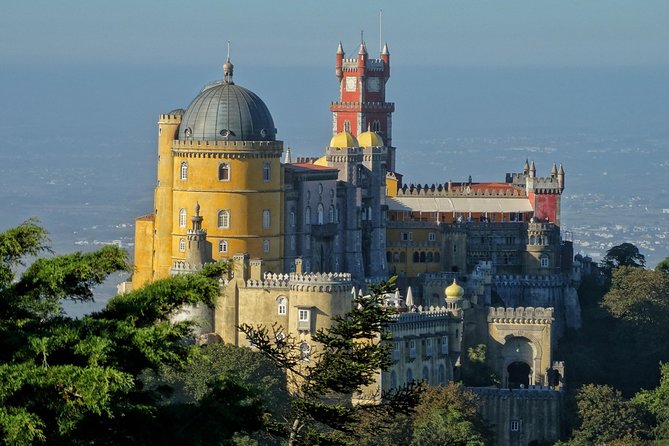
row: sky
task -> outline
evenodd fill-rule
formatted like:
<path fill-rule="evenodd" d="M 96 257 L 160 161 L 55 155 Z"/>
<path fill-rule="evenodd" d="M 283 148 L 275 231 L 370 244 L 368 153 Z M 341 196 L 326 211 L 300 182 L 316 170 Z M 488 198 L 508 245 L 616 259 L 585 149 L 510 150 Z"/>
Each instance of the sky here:
<path fill-rule="evenodd" d="M 0 16 L 0 58 L 3 64 L 56 65 L 66 64 L 163 65 L 178 66 L 218 64 L 225 54 L 225 41 L 231 40 L 234 60 L 244 64 L 267 66 L 330 65 L 332 51 L 341 39 L 345 49 L 354 50 L 363 29 L 370 50 L 379 48 L 379 10 L 383 9 L 383 37 L 400 64 L 418 66 L 669 66 L 669 52 L 666 47 L 669 37 L 669 3 L 665 0 L 513 0 L 329 1 L 261 0 L 257 1 L 197 0 L 187 2 L 170 0 L 116 1 L 64 0 L 7 0 Z"/>

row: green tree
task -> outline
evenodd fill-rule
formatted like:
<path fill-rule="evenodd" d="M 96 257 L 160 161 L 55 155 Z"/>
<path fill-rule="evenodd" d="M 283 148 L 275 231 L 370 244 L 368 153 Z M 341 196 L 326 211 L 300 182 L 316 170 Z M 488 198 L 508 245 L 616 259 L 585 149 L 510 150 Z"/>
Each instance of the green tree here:
<path fill-rule="evenodd" d="M 307 358 L 299 343 L 291 336 L 278 335 L 282 327 L 270 327 L 242 325 L 240 329 L 253 344 L 291 377 L 291 406 L 286 422 L 274 424 L 273 430 L 277 435 L 286 437 L 288 445 L 351 444 L 359 433 L 359 421 L 365 413 L 383 413 L 379 418 L 394 419 L 397 413 L 406 412 L 418 403 L 419 393 L 415 385 L 411 385 L 382 396 L 382 404 L 368 403 L 350 405 L 351 396 L 360 393 L 375 382 L 378 371 L 390 366 L 389 343 L 390 335 L 387 327 L 393 320 L 393 309 L 383 305 L 384 294 L 395 292 L 394 278 L 389 282 L 373 287 L 369 295 L 354 297 L 352 310 L 341 316 L 335 316 L 329 329 L 319 330 L 312 335 L 312 341 L 319 347 Z"/>
<path fill-rule="evenodd" d="M 579 417 L 581 422 L 580 426 L 573 432 L 573 439 L 567 444 L 577 446 L 620 444 L 641 445 L 646 443 L 649 428 L 645 421 L 644 413 L 634 402 L 624 399 L 620 391 L 609 386 L 589 384 L 581 387 L 576 397 Z"/>
<path fill-rule="evenodd" d="M 486 363 L 487 349 L 486 344 L 479 344 L 475 347 L 469 347 L 467 350 L 467 357 L 468 361 L 464 363 L 463 372 L 464 380 L 465 384 L 478 387 L 483 386 L 489 386 L 499 384 L 499 380 L 491 367 Z"/>
<path fill-rule="evenodd" d="M 614 246 L 608 250 L 601 263 L 602 269 L 607 276 L 610 276 L 612 272 L 615 268 L 626 266 L 630 267 L 641 268 L 645 266 L 645 256 L 641 254 L 636 246 L 626 242 L 619 245 Z"/>
<path fill-rule="evenodd" d="M 445 445 L 452 446 L 483 446 L 492 443 L 491 433 L 477 410 L 477 397 L 473 392 L 466 390 L 462 385 L 450 383 L 447 387 L 433 387 L 426 389 L 420 403 L 416 410 L 411 446 Z"/>
<path fill-rule="evenodd" d="M 146 389 L 141 376 L 145 370 L 187 364 L 196 348 L 184 341 L 191 336 L 192 324 L 187 322 L 172 323 L 169 316 L 183 305 L 200 303 L 212 305 L 219 292 L 218 279 L 227 266 L 221 264 L 206 266 L 202 274 L 179 276 L 154 283 L 134 292 L 112 298 L 103 310 L 77 320 L 63 314 L 61 300 L 68 299 L 83 301 L 93 299 L 92 289 L 111 273 L 128 268 L 124 251 L 112 246 L 90 253 L 38 258 L 17 277 L 16 270 L 27 256 L 38 256 L 49 251 L 46 231 L 32 220 L 0 234 L 0 444 L 25 444 L 46 443 L 55 445 L 102 444 L 172 444 L 180 438 L 191 444 L 221 444 L 232 441 L 235 432 L 256 430 L 260 427 L 262 412 L 260 400 L 253 390 L 231 377 L 222 377 L 211 384 L 209 392 L 198 403 L 172 405 L 157 392 Z"/>
<path fill-rule="evenodd" d="M 664 273 L 669 275 L 669 256 L 657 264 L 654 271 Z"/>
<path fill-rule="evenodd" d="M 669 441 L 669 364 L 663 363 L 660 367 L 661 378 L 658 386 L 652 390 L 645 390 L 640 392 L 635 396 L 634 401 L 639 405 L 646 409 L 654 418 L 654 425 L 653 432 L 656 441 Z"/>

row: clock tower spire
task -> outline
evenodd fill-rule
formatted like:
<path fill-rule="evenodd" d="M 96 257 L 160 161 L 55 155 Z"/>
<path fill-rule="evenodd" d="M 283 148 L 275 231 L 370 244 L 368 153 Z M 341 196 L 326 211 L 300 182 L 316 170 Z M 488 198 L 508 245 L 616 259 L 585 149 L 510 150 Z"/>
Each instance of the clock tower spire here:
<path fill-rule="evenodd" d="M 336 56 L 336 75 L 340 82 L 339 100 L 330 104 L 330 109 L 333 114 L 333 135 L 346 130 L 355 137 L 369 129 L 381 134 L 387 148 L 388 155 L 386 169 L 391 172 L 395 170 L 395 149 L 392 145 L 392 114 L 394 110 L 394 103 L 385 101 L 386 84 L 390 76 L 390 54 L 386 43 L 377 59 L 368 56 L 364 39 L 360 44 L 359 50 L 355 58 L 346 58 L 340 42 Z"/>

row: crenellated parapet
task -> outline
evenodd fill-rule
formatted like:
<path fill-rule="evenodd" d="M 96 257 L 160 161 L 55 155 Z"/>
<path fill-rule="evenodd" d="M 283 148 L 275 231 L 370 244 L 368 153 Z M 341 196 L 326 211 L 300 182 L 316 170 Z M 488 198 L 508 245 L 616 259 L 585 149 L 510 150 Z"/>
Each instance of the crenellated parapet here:
<path fill-rule="evenodd" d="M 558 274 L 554 274 L 552 275 L 498 275 L 494 276 L 494 281 L 497 286 L 503 286 L 507 287 L 511 286 L 534 287 L 540 288 L 553 287 L 562 287 L 564 284 L 562 276 Z"/>
<path fill-rule="evenodd" d="M 186 274 L 200 271 L 202 266 L 201 264 L 195 265 L 185 261 L 179 260 L 174 260 L 171 269 L 171 275 Z"/>
<path fill-rule="evenodd" d="M 290 289 L 294 291 L 309 292 L 348 292 L 353 287 L 352 275 L 349 273 L 303 273 L 305 274 L 290 273 L 289 282 Z"/>
<path fill-rule="evenodd" d="M 491 197 L 510 197 L 515 198 L 527 196 L 523 189 L 511 187 L 499 188 L 454 188 L 447 183 L 443 184 L 434 184 L 430 185 L 426 184 L 404 184 L 397 192 L 397 197 Z"/>
<path fill-rule="evenodd" d="M 170 113 L 168 114 L 160 114 L 159 117 L 159 124 L 180 124 L 182 119 L 182 115 L 180 114 L 174 114 Z"/>
<path fill-rule="evenodd" d="M 516 324 L 535 325 L 550 325 L 553 320 L 553 308 L 533 307 L 519 307 L 515 308 L 495 307 L 489 307 L 487 318 L 488 323 Z"/>
<path fill-rule="evenodd" d="M 251 279 L 247 280 L 246 284 L 247 288 L 260 288 L 289 289 L 290 274 L 277 274 L 265 273 L 263 280 L 255 280 Z"/>

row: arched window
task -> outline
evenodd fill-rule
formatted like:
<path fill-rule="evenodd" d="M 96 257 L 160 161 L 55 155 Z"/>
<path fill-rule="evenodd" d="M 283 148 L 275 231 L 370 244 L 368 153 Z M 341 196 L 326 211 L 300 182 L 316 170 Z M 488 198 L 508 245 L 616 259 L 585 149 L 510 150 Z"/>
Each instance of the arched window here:
<path fill-rule="evenodd" d="M 187 217 L 186 210 L 185 208 L 181 208 L 179 212 L 179 227 L 181 228 L 185 228 L 186 226 Z"/>
<path fill-rule="evenodd" d="M 333 205 L 330 205 L 329 210 L 329 223 L 335 223 L 335 209 Z"/>
<path fill-rule="evenodd" d="M 432 263 L 433 261 L 433 253 L 431 252 L 427 252 L 426 258 L 426 262 L 428 263 Z"/>
<path fill-rule="evenodd" d="M 399 263 L 400 261 L 400 253 L 396 252 L 394 252 L 393 255 L 393 262 L 395 263 Z"/>
<path fill-rule="evenodd" d="M 400 263 L 405 263 L 406 261 L 406 254 L 405 252 L 401 252 L 400 255 L 400 260 L 399 258 Z"/>
<path fill-rule="evenodd" d="M 426 254 L 425 252 L 421 252 L 420 255 L 420 263 L 425 263 L 426 261 Z"/>
<path fill-rule="evenodd" d="M 180 252 L 185 252 L 186 246 L 186 240 L 183 238 L 181 238 L 179 242 L 179 248 Z"/>
<path fill-rule="evenodd" d="M 381 130 L 381 125 L 379 120 L 374 120 L 372 123 L 371 127 L 372 131 L 376 132 L 380 132 Z"/>
<path fill-rule="evenodd" d="M 406 379 L 407 383 L 408 383 L 412 382 L 414 378 L 413 377 L 413 373 L 411 368 L 409 366 L 406 371 Z"/>
<path fill-rule="evenodd" d="M 290 214 L 290 225 L 291 227 L 295 227 L 296 223 L 296 214 L 294 209 L 291 209 Z"/>
<path fill-rule="evenodd" d="M 550 261 L 549 256 L 544 254 L 545 255 L 542 255 L 540 259 L 540 263 L 542 268 L 548 268 L 550 265 Z"/>
<path fill-rule="evenodd" d="M 263 229 L 270 229 L 271 225 L 271 217 L 270 210 L 268 209 L 264 209 L 262 213 L 262 225 Z"/>
<path fill-rule="evenodd" d="M 392 252 L 388 251 L 387 252 L 387 263 L 391 263 L 392 261 Z"/>
<path fill-rule="evenodd" d="M 414 252 L 413 255 L 413 263 L 419 263 L 420 259 L 420 254 L 418 252 Z"/>
<path fill-rule="evenodd" d="M 288 301 L 286 297 L 284 296 L 278 296 L 277 301 L 278 315 L 287 315 L 287 307 Z"/>
<path fill-rule="evenodd" d="M 344 131 L 351 133 L 351 126 L 350 121 L 346 120 L 344 122 L 344 127 L 343 125 Z"/>
<path fill-rule="evenodd" d="M 218 245 L 218 249 L 219 253 L 227 253 L 228 251 L 228 244 L 227 240 L 220 240 Z"/>
<path fill-rule="evenodd" d="M 222 210 L 218 212 L 217 223 L 218 221 L 218 227 L 221 228 L 226 229 L 230 227 L 230 211 L 228 210 Z"/>
<path fill-rule="evenodd" d="M 311 223 L 311 211 L 309 206 L 308 205 L 305 209 L 305 225 L 310 225 Z"/>
<path fill-rule="evenodd" d="M 187 180 L 188 176 L 188 165 L 185 161 L 181 163 L 180 174 L 180 179 L 183 180 Z"/>
<path fill-rule="evenodd" d="M 434 262 L 439 263 L 440 261 L 440 254 L 439 252 L 435 252 L 434 255 Z"/>
<path fill-rule="evenodd" d="M 220 163 L 218 169 L 218 177 L 219 181 L 229 181 L 230 179 L 230 165 L 227 163 Z"/>
<path fill-rule="evenodd" d="M 271 164 L 268 162 L 264 162 L 263 165 L 263 182 L 267 182 L 271 181 Z"/>
<path fill-rule="evenodd" d="M 323 224 L 324 222 L 324 208 L 322 204 L 323 203 L 319 203 L 317 209 L 317 220 L 318 224 Z"/>
<path fill-rule="evenodd" d="M 269 253 L 270 249 L 270 241 L 266 239 L 264 240 L 263 241 L 263 252 L 265 253 Z"/>
<path fill-rule="evenodd" d="M 427 366 L 424 366 L 422 372 L 422 379 L 427 382 L 428 380 L 429 382 L 429 370 Z"/>

